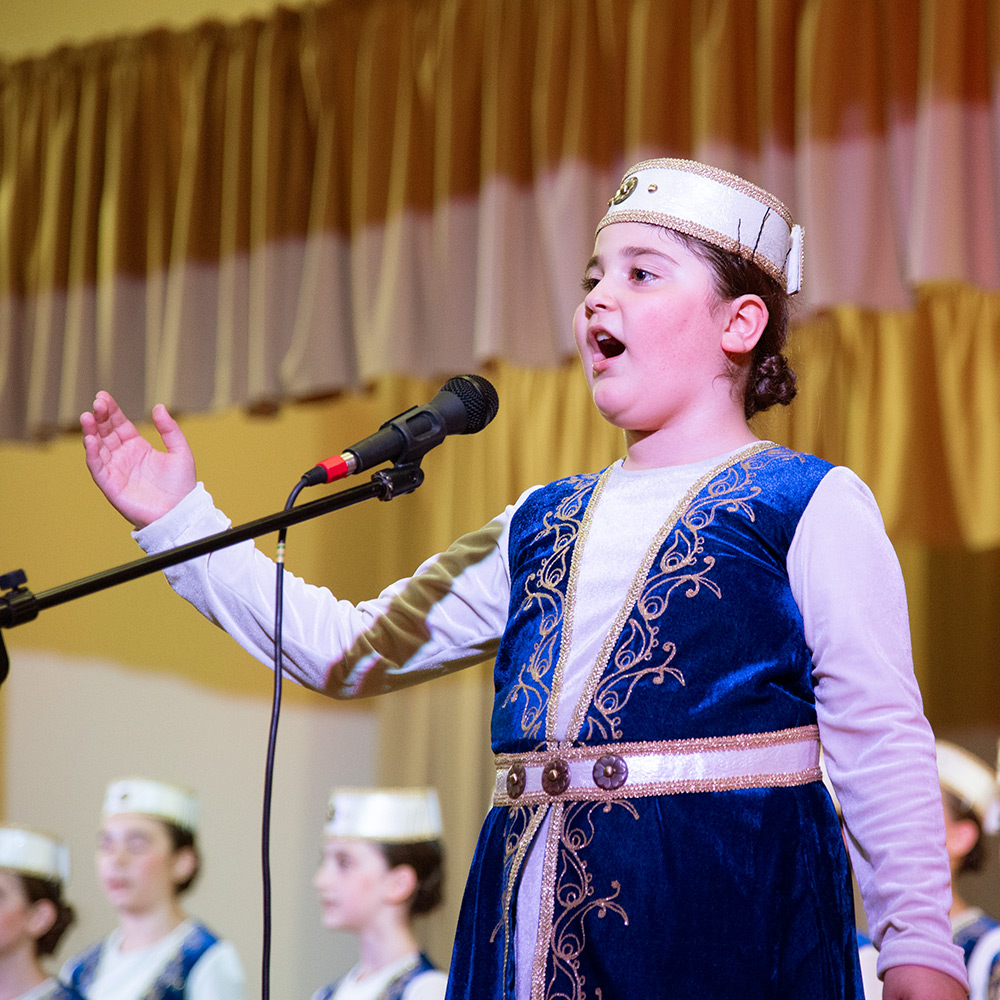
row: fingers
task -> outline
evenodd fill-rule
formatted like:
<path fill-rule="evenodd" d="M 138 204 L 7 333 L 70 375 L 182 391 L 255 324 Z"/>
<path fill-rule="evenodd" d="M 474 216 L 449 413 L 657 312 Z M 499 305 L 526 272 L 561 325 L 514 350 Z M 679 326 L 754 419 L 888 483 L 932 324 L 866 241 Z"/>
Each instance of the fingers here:
<path fill-rule="evenodd" d="M 157 404 L 152 411 L 153 423 L 169 453 L 189 453 L 190 449 L 185 436 L 177 423 L 171 416 L 163 404 Z"/>
<path fill-rule="evenodd" d="M 102 390 L 96 394 L 92 410 L 81 414 L 80 421 L 88 463 L 105 461 L 110 454 L 126 444 L 131 448 L 137 440 L 149 447 L 148 443 L 109 393 Z M 156 404 L 152 412 L 153 424 L 169 454 L 191 457 L 191 450 L 184 434 L 177 423 L 163 404 Z"/>
<path fill-rule="evenodd" d="M 102 390 L 96 396 L 92 406 L 92 410 L 81 415 L 80 422 L 85 434 L 92 434 L 102 438 L 108 438 L 130 424 L 113 397 L 108 393 Z"/>
<path fill-rule="evenodd" d="M 142 439 L 140 434 L 110 393 L 102 390 L 96 394 L 91 410 L 80 415 L 86 463 L 93 477 L 100 482 L 100 477 L 116 459 L 116 455 L 124 449 L 131 448 L 131 443 Z"/>
<path fill-rule="evenodd" d="M 99 423 L 106 423 L 108 419 L 108 413 L 110 405 L 117 405 L 108 393 L 101 391 L 96 394 L 91 411 L 85 411 L 80 417 L 80 423 L 85 435 L 97 433 Z"/>
<path fill-rule="evenodd" d="M 85 451 L 86 463 L 92 474 L 96 474 L 103 463 L 101 456 L 101 448 L 102 428 L 108 427 L 108 401 L 114 402 L 107 393 L 99 392 L 95 398 L 91 411 L 86 411 L 80 415 L 80 425 L 83 432 L 83 443 Z"/>

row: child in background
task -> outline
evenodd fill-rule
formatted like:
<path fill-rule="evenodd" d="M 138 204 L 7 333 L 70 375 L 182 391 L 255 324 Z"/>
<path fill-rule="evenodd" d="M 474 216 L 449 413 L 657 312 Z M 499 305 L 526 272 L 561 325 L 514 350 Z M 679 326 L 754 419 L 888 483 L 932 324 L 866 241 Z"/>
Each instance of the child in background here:
<path fill-rule="evenodd" d="M 602 473 L 573 476 L 527 491 L 516 503 L 371 601 L 354 606 L 285 573 L 285 665 L 290 677 L 333 698 L 379 694 L 495 657 L 492 732 L 497 781 L 463 900 L 448 982 L 450 1000 L 586 1000 L 630 997 L 801 1000 L 855 999 L 861 991 L 849 864 L 818 764 L 820 738 L 840 801 L 888 1000 L 957 1000 L 965 995 L 965 968 L 948 926 L 949 880 L 933 741 L 913 674 L 903 578 L 872 494 L 851 471 L 757 438 L 748 419 L 795 394 L 795 378 L 783 355 L 790 299 L 802 279 L 802 232 L 776 197 L 735 175 L 690 160 L 652 160 L 628 170 L 599 225 L 574 322 L 575 339 L 594 402 L 602 416 L 625 433 L 625 457 Z M 106 392 L 81 419 L 88 469 L 148 553 L 223 531 L 229 524 L 197 479 L 192 453 L 180 429 L 161 404 L 152 411 L 166 454 L 145 441 Z M 262 661 L 273 665 L 274 565 L 248 542 L 167 570 L 170 584 Z"/>
<path fill-rule="evenodd" d="M 192 792 L 164 782 L 142 779 L 113 781 L 106 791 L 97 855 L 98 876 L 105 895 L 118 914 L 118 925 L 109 936 L 66 963 L 62 976 L 89 1000 L 244 1000 L 243 971 L 234 948 L 184 913 L 179 897 L 193 885 L 201 864 L 196 842 L 198 804 Z"/>
<path fill-rule="evenodd" d="M 2 826 L 0 830 L 0 1000 L 82 1000 L 77 992 L 49 975 L 42 967 L 39 960 L 54 953 L 62 936 L 74 920 L 73 910 L 62 899 L 62 886 L 68 878 L 68 852 L 65 846 L 47 835 L 13 826 Z"/>
<path fill-rule="evenodd" d="M 419 950 L 412 929 L 412 918 L 431 911 L 440 904 L 443 874 L 442 833 L 437 795 L 433 789 L 363 789 L 335 788 L 330 797 L 322 860 L 314 881 L 318 893 L 325 927 L 357 935 L 360 960 L 343 978 L 317 991 L 312 1000 L 442 1000 L 448 979 Z"/>
<path fill-rule="evenodd" d="M 963 873 L 979 871 L 985 865 L 987 843 L 983 836 L 996 834 L 1000 828 L 1000 788 L 997 774 L 975 755 L 951 742 L 938 739 L 936 747 L 944 810 L 946 842 L 953 882 L 953 903 L 950 912 L 954 941 L 963 948 L 970 981 L 970 1000 L 1000 1000 L 1000 924 L 981 910 L 968 904 L 957 892 L 957 879 Z"/>

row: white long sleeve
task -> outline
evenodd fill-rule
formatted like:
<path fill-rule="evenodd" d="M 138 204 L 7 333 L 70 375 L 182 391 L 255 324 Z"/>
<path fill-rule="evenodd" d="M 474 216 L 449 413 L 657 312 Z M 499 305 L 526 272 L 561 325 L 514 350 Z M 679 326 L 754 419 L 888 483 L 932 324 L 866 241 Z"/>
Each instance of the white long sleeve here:
<path fill-rule="evenodd" d="M 396 582 L 375 599 L 355 604 L 335 598 L 328 589 L 311 585 L 289 573 L 285 574 L 283 645 L 285 673 L 297 682 L 338 698 L 379 694 L 489 659 L 495 652 L 506 622 L 509 588 L 507 533 L 511 508 L 479 530 L 459 538 L 449 549 L 425 561 L 411 578 Z M 174 589 L 264 664 L 273 666 L 275 563 L 247 541 L 168 569 L 165 574 Z M 132 535 L 147 552 L 163 551 L 225 530 L 230 524 L 200 483 L 173 511 Z"/>
<path fill-rule="evenodd" d="M 816 706 L 827 767 L 844 813 L 850 855 L 865 905 L 871 938 L 880 949 L 879 972 L 899 964 L 919 964 L 942 970 L 964 983 L 965 968 L 961 950 L 952 944 L 948 915 L 951 893 L 933 735 L 926 720 L 913 670 L 905 592 L 901 571 L 871 491 L 848 469 L 835 468 L 821 481 L 801 519 L 787 558 L 792 592 L 803 615 L 806 640 L 813 653 Z"/>

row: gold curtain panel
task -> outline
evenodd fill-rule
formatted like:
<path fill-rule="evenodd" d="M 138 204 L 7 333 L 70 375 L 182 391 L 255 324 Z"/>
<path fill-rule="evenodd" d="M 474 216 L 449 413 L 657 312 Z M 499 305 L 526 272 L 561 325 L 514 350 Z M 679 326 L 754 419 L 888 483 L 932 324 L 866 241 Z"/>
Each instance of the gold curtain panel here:
<path fill-rule="evenodd" d="M 735 170 L 779 194 L 806 228 L 806 265 L 796 360 L 804 381 L 801 404 L 774 419 L 784 441 L 854 465 L 874 485 L 892 528 L 928 540 L 959 539 L 980 548 L 1000 541 L 996 319 L 1000 256 L 996 177 L 998 6 L 987 2 L 663 0 L 372 0 L 333 0 L 257 19 L 111 39 L 0 66 L 0 440 L 36 440 L 73 425 L 99 386 L 111 389 L 130 412 L 144 415 L 157 400 L 188 412 L 232 405 L 267 409 L 285 400 L 360 388 L 392 373 L 434 378 L 503 361 L 538 370 L 558 368 L 573 352 L 569 326 L 597 218 L 627 163 L 649 155 L 695 156 Z"/>

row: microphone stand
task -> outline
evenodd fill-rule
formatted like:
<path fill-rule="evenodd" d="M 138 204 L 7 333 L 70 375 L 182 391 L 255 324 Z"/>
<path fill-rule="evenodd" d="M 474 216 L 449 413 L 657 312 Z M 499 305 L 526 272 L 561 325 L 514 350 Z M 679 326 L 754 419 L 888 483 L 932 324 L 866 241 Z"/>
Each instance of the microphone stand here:
<path fill-rule="evenodd" d="M 386 501 L 416 490 L 423 481 L 424 475 L 419 465 L 410 463 L 373 473 L 369 484 L 352 488 L 233 527 L 200 540 L 130 562 L 35 595 L 23 585 L 28 581 L 23 570 L 15 570 L 0 577 L 0 629 L 13 627 L 35 619 L 42 610 L 94 593 L 192 559 L 372 498 Z M 0 631 L 0 684 L 6 676 L 9 663 Z"/>

